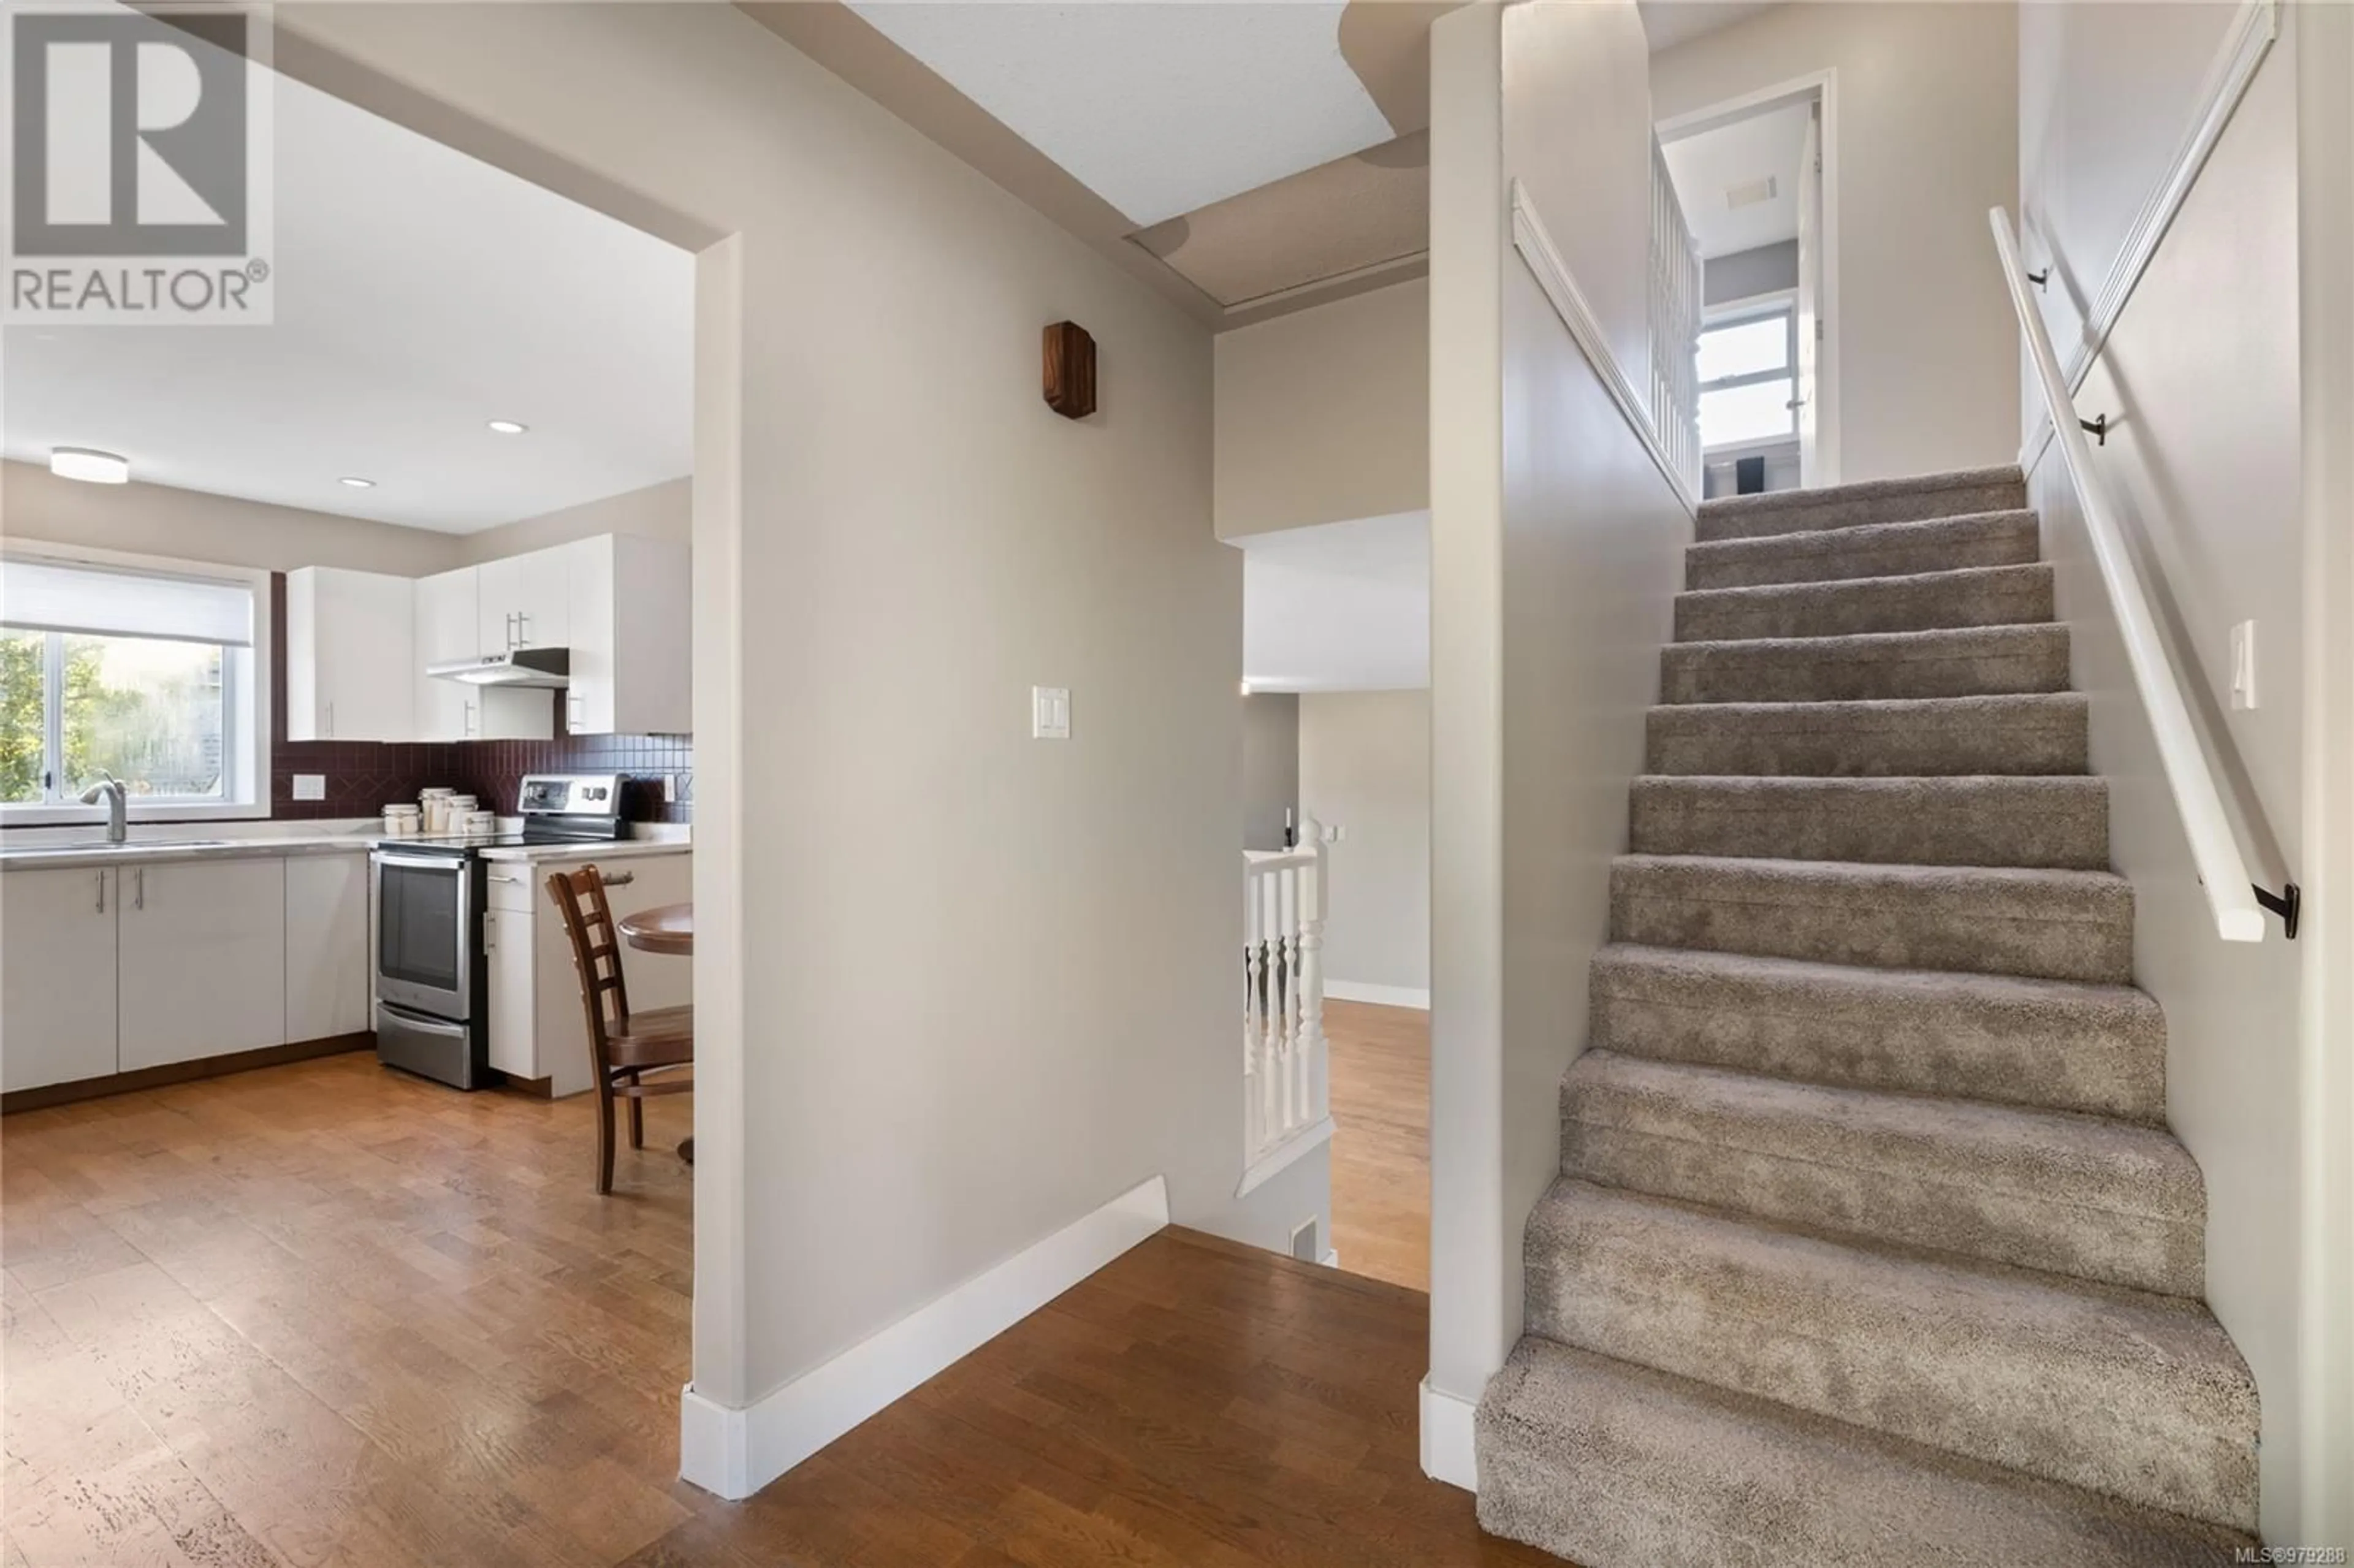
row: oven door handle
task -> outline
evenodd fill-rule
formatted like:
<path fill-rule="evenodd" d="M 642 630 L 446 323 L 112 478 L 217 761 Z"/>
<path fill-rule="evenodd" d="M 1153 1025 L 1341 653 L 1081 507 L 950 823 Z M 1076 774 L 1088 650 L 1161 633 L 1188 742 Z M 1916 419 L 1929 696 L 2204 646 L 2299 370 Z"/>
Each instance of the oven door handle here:
<path fill-rule="evenodd" d="M 467 868 L 467 862 L 460 857 L 429 856 L 379 851 L 374 853 L 371 858 L 377 865 L 463 874 Z"/>

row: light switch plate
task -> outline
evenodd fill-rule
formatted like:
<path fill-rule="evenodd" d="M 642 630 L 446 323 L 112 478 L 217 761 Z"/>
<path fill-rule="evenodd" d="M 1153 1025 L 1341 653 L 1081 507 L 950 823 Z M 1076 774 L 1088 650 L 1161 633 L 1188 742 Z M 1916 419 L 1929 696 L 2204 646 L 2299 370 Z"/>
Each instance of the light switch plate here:
<path fill-rule="evenodd" d="M 299 801 L 311 801 L 323 800 L 325 797 L 325 779 L 323 774 L 297 774 L 292 776 L 292 800 Z"/>
<path fill-rule="evenodd" d="M 1071 707 L 1069 689 L 1033 686 L 1033 737 L 1038 739 L 1067 740 L 1070 736 Z"/>
<path fill-rule="evenodd" d="M 2246 620 L 2235 624 L 2231 628 L 2230 656 L 2231 679 L 2230 705 L 2234 710 L 2253 710 L 2258 706 L 2256 671 L 2255 621 Z"/>

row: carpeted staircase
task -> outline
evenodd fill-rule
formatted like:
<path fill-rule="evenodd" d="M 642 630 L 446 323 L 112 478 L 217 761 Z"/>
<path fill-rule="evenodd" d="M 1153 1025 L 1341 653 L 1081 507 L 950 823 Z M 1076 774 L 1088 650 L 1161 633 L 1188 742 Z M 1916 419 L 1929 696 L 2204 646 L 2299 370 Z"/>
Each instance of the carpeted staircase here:
<path fill-rule="evenodd" d="M 1593 960 L 1590 1044 L 1563 1084 L 1563 1171 L 1525 1230 L 1527 1332 L 1479 1407 L 1480 1522 L 1582 1564 L 2226 1563 L 2257 1524 L 2257 1394 L 2243 1360 L 2202 1303 L 2204 1204 L 2200 1172 L 2164 1124 L 2164 1021 L 2132 980 L 2133 891 L 2108 869 L 2106 786 L 2087 775 L 2086 704 L 2068 687 L 2068 641 L 2016 469 L 1706 503 L 1631 804 L 1630 851 L 1612 867 L 1611 943 Z"/>

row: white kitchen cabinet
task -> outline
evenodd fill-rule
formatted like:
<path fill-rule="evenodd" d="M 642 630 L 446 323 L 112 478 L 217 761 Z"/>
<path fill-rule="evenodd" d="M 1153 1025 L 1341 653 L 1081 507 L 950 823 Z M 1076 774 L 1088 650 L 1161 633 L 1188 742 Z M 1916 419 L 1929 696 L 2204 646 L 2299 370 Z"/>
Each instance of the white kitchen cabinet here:
<path fill-rule="evenodd" d="M 274 855 L 122 866 L 119 871 L 118 1060 L 122 1072 L 284 1044 L 287 1038 L 286 861 Z"/>
<path fill-rule="evenodd" d="M 116 964 L 119 874 L 111 868 L 0 872 L 0 1089 L 14 1091 L 105 1076 L 118 1071 Z"/>
<path fill-rule="evenodd" d="M 570 683 L 565 695 L 566 727 L 570 734 L 687 734 L 692 730 L 690 554 L 683 545 L 637 535 L 608 535 L 563 546 L 568 558 Z"/>
<path fill-rule="evenodd" d="M 483 687 L 424 674 L 425 667 L 442 662 L 476 659 L 508 648 L 503 638 L 482 641 L 482 567 L 470 567 L 419 579 L 415 586 L 415 637 L 417 655 L 412 672 L 420 738 L 430 742 L 477 739 L 546 739 L 555 736 L 555 702 L 548 690 Z"/>
<path fill-rule="evenodd" d="M 492 1065 L 517 1078 L 549 1081 L 549 1094 L 559 1098 L 594 1087 L 585 1014 L 571 946 L 560 915 L 543 887 L 546 877 L 557 865 L 573 870 L 594 855 L 566 861 L 491 862 L 487 912 L 492 1001 L 489 1054 Z M 616 920 L 645 908 L 692 898 L 692 855 L 683 853 L 618 857 L 603 863 L 610 903 Z M 623 969 L 633 1011 L 680 1005 L 693 1001 L 693 959 L 645 953 L 623 944 Z"/>
<path fill-rule="evenodd" d="M 524 647 L 561 648 L 567 646 L 570 595 L 567 575 L 570 557 L 568 546 L 553 547 L 484 562 L 479 567 L 478 637 L 482 653 Z"/>
<path fill-rule="evenodd" d="M 367 1031 L 371 1027 L 369 862 L 365 853 L 293 856 L 284 861 L 285 948 L 285 1039 L 302 1042 Z"/>
<path fill-rule="evenodd" d="M 328 740 L 408 741 L 417 737 L 415 580 L 386 574 L 307 567 L 287 575 L 287 738 L 295 741 Z"/>

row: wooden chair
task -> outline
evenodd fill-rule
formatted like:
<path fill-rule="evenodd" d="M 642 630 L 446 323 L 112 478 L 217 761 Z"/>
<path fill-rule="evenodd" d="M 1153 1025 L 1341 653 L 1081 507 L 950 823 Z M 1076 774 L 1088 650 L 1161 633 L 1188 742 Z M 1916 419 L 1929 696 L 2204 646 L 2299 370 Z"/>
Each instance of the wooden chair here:
<path fill-rule="evenodd" d="M 553 872 L 545 883 L 570 937 L 582 992 L 599 1104 L 599 1194 L 610 1193 L 614 1161 L 614 1102 L 617 1097 L 628 1100 L 631 1147 L 643 1148 L 642 1102 L 645 1097 L 692 1091 L 692 1078 L 643 1079 L 647 1073 L 691 1065 L 694 1053 L 692 1005 L 632 1012 L 629 1005 L 618 935 L 599 867 L 590 863 L 573 873 Z"/>

